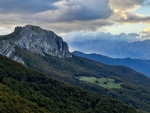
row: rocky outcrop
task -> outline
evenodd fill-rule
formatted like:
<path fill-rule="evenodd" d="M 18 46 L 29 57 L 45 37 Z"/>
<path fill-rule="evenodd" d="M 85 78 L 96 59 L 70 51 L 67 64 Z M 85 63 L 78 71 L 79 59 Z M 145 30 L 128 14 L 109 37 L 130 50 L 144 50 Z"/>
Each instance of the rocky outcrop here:
<path fill-rule="evenodd" d="M 10 35 L 2 36 L 0 39 L 0 54 L 2 54 L 13 59 L 23 63 L 23 60 L 19 57 L 14 55 L 13 53 L 15 50 L 15 48 L 16 46 L 27 50 L 36 54 L 40 54 L 44 56 L 47 55 L 51 55 L 56 56 L 62 58 L 68 57 L 72 57 L 71 53 L 69 51 L 67 43 L 63 41 L 61 37 L 57 36 L 54 32 L 47 30 L 45 30 L 37 26 L 27 25 L 23 27 L 16 27 L 13 33 L 9 34 Z"/>

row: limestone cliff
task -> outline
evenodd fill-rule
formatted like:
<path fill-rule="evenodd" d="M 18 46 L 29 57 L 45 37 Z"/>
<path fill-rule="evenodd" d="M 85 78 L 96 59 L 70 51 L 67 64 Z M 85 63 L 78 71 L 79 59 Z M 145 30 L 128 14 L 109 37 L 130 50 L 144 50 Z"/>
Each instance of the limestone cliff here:
<path fill-rule="evenodd" d="M 47 30 L 45 30 L 37 26 L 27 25 L 23 27 L 16 27 L 13 33 L 10 34 L 5 36 L 1 36 L 0 39 L 0 54 L 2 54 L 13 59 L 18 61 L 22 63 L 23 63 L 23 61 L 19 56 L 15 56 L 13 53 L 15 52 L 15 47 L 19 47 L 27 50 L 36 54 L 40 54 L 44 56 L 47 55 L 51 55 L 56 56 L 62 58 L 68 57 L 72 57 L 71 53 L 69 51 L 67 43 L 63 41 L 61 37 L 57 36 L 54 32 Z"/>

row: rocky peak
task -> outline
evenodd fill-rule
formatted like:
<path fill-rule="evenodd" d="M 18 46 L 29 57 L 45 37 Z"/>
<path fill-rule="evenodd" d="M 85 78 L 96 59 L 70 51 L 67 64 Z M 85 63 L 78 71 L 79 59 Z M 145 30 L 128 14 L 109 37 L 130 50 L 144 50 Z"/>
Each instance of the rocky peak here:
<path fill-rule="evenodd" d="M 45 30 L 37 26 L 28 25 L 24 27 L 23 27 L 19 35 L 20 35 L 20 39 L 16 44 L 20 47 L 24 48 L 30 51 L 35 53 L 39 53 L 43 55 L 46 54 L 47 54 L 60 57 L 62 58 L 63 57 L 71 57 L 71 55 L 69 51 L 67 43 L 63 41 L 63 39 L 55 34 L 54 32 L 47 30 Z"/>
<path fill-rule="evenodd" d="M 63 39 L 55 34 L 54 32 L 47 30 L 45 30 L 37 26 L 27 25 L 23 27 L 16 27 L 13 33 L 3 38 L 4 40 L 0 41 L 0 53 L 4 55 L 9 57 L 14 55 L 12 55 L 15 50 L 15 46 L 22 48 L 34 53 L 43 55 L 51 55 L 56 56 L 61 58 L 68 57 L 72 57 L 71 53 L 69 51 L 67 43 L 63 41 Z M 5 40 L 6 38 L 8 40 Z"/>
<path fill-rule="evenodd" d="M 22 27 L 18 26 L 17 26 L 14 31 L 15 34 L 19 34 L 22 30 Z"/>

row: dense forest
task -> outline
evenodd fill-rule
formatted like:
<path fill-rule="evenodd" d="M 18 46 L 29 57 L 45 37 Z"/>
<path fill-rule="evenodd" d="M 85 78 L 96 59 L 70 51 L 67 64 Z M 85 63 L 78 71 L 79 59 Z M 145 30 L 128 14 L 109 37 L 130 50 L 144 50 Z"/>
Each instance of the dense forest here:
<path fill-rule="evenodd" d="M 41 113 L 59 113 L 57 112 L 66 113 L 100 113 L 98 112 L 105 113 L 139 113 L 135 109 L 127 105 L 120 101 L 95 94 L 82 89 L 77 87 L 73 87 L 68 85 L 67 84 L 50 77 L 39 72 L 29 68 L 26 66 L 11 60 L 5 57 L 0 55 L 0 112 L 3 113 L 12 113 L 21 112 L 26 113 L 30 112 Z"/>

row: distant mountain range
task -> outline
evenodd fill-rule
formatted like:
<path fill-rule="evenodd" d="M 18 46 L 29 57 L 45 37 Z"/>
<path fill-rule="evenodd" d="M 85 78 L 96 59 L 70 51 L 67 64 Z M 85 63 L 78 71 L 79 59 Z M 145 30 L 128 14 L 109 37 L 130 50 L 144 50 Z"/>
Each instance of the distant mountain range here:
<path fill-rule="evenodd" d="M 96 62 L 88 59 L 76 56 L 69 52 L 67 44 L 61 38 L 51 31 L 45 30 L 36 26 L 28 25 L 23 27 L 17 27 L 13 33 L 4 36 L 0 36 L 0 53 L 6 56 L 23 64 L 28 67 L 36 70 L 55 78 L 65 82 L 73 86 L 81 87 L 89 91 L 91 91 L 100 95 L 104 95 L 110 98 L 118 99 L 135 108 L 147 111 L 150 111 L 150 78 L 127 67 L 123 66 L 112 66 L 101 63 Z M 47 78 L 41 76 L 45 75 L 40 75 L 36 78 L 36 73 L 27 71 L 22 68 L 18 68 L 21 66 L 19 64 L 15 64 L 14 62 L 7 64 L 7 60 L 0 61 L 5 63 L 0 66 L 0 70 L 3 76 L 0 80 L 9 87 L 14 90 L 27 99 L 30 97 L 26 95 L 34 94 L 30 99 L 37 102 L 40 101 L 39 106 L 48 109 L 52 109 L 52 107 L 50 106 L 53 101 L 57 102 L 60 104 L 55 104 L 53 108 L 63 108 L 63 111 L 69 105 L 73 106 L 68 108 L 69 112 L 79 106 L 79 103 L 74 103 L 74 101 L 70 101 L 70 97 L 69 97 L 65 107 L 63 104 L 67 98 L 66 91 L 70 91 L 69 94 L 71 98 L 80 102 L 83 101 L 79 98 L 73 98 L 74 96 L 89 100 L 84 93 L 78 93 L 78 89 L 76 93 L 70 89 L 71 90 L 64 89 L 68 86 L 63 84 L 61 86 L 58 82 L 54 82 Z M 91 100 L 86 103 L 86 107 L 83 103 L 78 111 L 84 108 L 90 108 Z M 49 100 L 49 96 L 53 98 L 52 100 Z M 50 91 L 54 91 L 51 96 Z M 64 101 L 60 96 L 64 96 Z M 20 89 L 25 88 L 24 91 Z M 93 105 L 91 109 L 95 108 Z M 7 78 L 4 78 L 6 74 Z M 57 87 L 55 90 L 55 85 Z M 74 93 L 77 95 L 72 95 Z M 41 96 L 41 94 L 46 96 Z M 37 98 L 32 98 L 35 96 Z M 59 110 L 55 112 L 60 112 Z M 96 105 L 98 108 L 100 107 Z M 117 110 L 120 108 L 116 108 Z M 30 83 L 27 82 L 30 81 Z"/>
<path fill-rule="evenodd" d="M 73 54 L 78 56 L 90 59 L 96 61 L 106 64 L 111 65 L 120 65 L 129 67 L 135 70 L 148 76 L 149 78 L 150 76 L 150 60 L 146 60 L 136 59 L 127 58 L 123 59 L 124 58 L 120 59 L 122 58 L 112 58 L 98 54 L 92 53 L 94 54 L 86 54 L 82 52 L 76 51 L 74 51 Z"/>
<path fill-rule="evenodd" d="M 109 56 L 113 58 L 126 58 L 128 57 L 136 59 L 150 59 L 150 40 L 138 41 L 131 42 L 110 40 L 92 40 L 88 41 L 84 41 L 80 42 L 81 41 L 77 42 L 78 41 L 74 42 L 70 42 L 67 44 L 71 45 L 72 48 L 76 48 L 76 51 L 84 51 L 86 53 L 93 53 L 102 54 L 106 56 Z"/>

